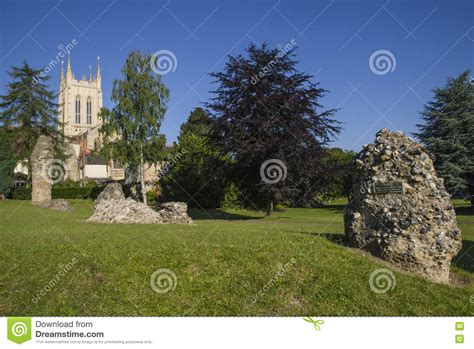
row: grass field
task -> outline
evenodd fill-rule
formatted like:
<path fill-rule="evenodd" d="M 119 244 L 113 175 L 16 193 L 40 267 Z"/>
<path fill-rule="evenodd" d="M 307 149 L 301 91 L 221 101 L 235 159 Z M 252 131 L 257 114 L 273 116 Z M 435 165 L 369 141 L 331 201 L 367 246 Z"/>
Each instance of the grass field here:
<path fill-rule="evenodd" d="M 239 316 L 296 316 L 309 315 L 332 316 L 437 316 L 474 315 L 474 214 L 465 202 L 457 201 L 458 220 L 463 234 L 463 249 L 456 259 L 451 271 L 462 281 L 458 286 L 441 285 L 395 271 L 396 284 L 393 290 L 379 294 L 373 292 L 369 285 L 369 277 L 375 270 L 388 267 L 385 263 L 342 246 L 344 201 L 335 202 L 323 208 L 277 211 L 273 217 L 263 217 L 260 213 L 240 210 L 218 211 L 190 211 L 196 224 L 189 226 L 149 225 L 110 225 L 85 222 L 92 212 L 92 201 L 71 201 L 75 212 L 65 213 L 38 208 L 25 201 L 0 201 L 0 315 L 67 316 Z M 165 293 L 154 292 L 149 283 L 152 273 L 161 268 L 169 269 L 178 277 L 175 289 Z M 74 258 L 75 262 L 68 271 L 59 273 Z M 280 264 L 287 265 L 282 272 Z"/>

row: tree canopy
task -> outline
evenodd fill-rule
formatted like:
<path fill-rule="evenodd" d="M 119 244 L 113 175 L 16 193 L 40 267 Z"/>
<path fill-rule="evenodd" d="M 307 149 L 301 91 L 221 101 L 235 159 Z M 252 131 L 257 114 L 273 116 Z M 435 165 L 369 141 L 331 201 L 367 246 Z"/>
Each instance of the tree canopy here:
<path fill-rule="evenodd" d="M 422 142 L 435 156 L 435 166 L 440 176 L 444 178 L 446 187 L 450 193 L 458 193 L 474 201 L 474 86 L 470 79 L 470 71 L 467 70 L 455 78 L 449 78 L 444 88 L 434 88 L 434 98 L 425 105 L 421 113 L 424 123 L 417 125 L 419 132 L 415 134 Z"/>
<path fill-rule="evenodd" d="M 207 105 L 212 114 L 216 129 L 215 140 L 233 160 L 231 176 L 251 207 L 266 207 L 270 215 L 274 203 L 290 200 L 304 203 L 312 200 L 323 179 L 330 174 L 325 171 L 323 160 L 326 154 L 325 147 L 340 132 L 340 127 L 333 117 L 336 109 L 323 110 L 320 100 L 329 92 L 313 81 L 313 76 L 297 71 L 294 49 L 284 52 L 270 48 L 265 44 L 260 47 L 253 44 L 246 49 L 247 56 L 230 56 L 223 71 L 211 74 L 218 88 L 213 91 L 214 96 Z M 281 177 L 278 181 L 272 180 Z"/>
<path fill-rule="evenodd" d="M 0 96 L 0 121 L 4 126 L 6 131 L 11 134 L 13 154 L 16 160 L 22 160 L 29 159 L 31 153 L 38 139 L 39 135 L 45 135 L 51 137 L 58 156 L 62 156 L 63 137 L 59 129 L 59 122 L 57 117 L 58 109 L 58 104 L 54 102 L 56 95 L 51 91 L 46 83 L 50 78 L 50 76 L 45 75 L 42 69 L 34 69 L 25 61 L 21 67 L 12 67 L 8 73 L 13 81 L 7 84 L 7 94 Z"/>
<path fill-rule="evenodd" d="M 103 123 L 99 131 L 103 136 L 103 147 L 101 151 L 108 159 L 112 159 L 134 168 L 138 167 L 143 199 L 146 203 L 144 179 L 144 170 L 145 163 L 153 164 L 162 159 L 166 140 L 164 135 L 160 134 L 160 128 L 167 109 L 166 105 L 169 98 L 169 89 L 161 82 L 161 76 L 154 73 L 151 66 L 152 55 L 137 51 L 130 53 L 122 69 L 122 79 L 113 81 L 112 101 L 116 104 L 111 110 L 102 109 L 100 113 Z"/>
<path fill-rule="evenodd" d="M 187 202 L 191 206 L 202 208 L 214 208 L 220 206 L 224 197 L 227 184 L 226 173 L 225 169 L 229 159 L 219 147 L 214 146 L 211 142 L 212 125 L 209 117 L 203 109 L 197 108 L 191 112 L 186 123 L 182 124 L 178 141 L 165 164 L 164 171 L 161 181 L 165 198 L 170 200 Z"/>

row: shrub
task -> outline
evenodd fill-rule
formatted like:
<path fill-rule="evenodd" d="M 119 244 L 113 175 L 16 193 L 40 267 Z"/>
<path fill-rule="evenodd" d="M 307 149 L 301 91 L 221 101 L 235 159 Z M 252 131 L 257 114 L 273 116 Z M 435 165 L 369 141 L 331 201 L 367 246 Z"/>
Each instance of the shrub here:
<path fill-rule="evenodd" d="M 31 200 L 31 188 L 25 187 L 17 187 L 12 189 L 11 195 L 12 199 L 19 200 Z"/>
<path fill-rule="evenodd" d="M 227 189 L 226 191 L 223 199 L 221 205 L 222 208 L 231 208 L 233 209 L 242 208 L 242 206 L 239 199 L 241 196 L 241 194 L 238 189 L 233 182 Z"/>
<path fill-rule="evenodd" d="M 146 192 L 147 200 L 148 204 L 152 204 L 156 202 L 157 198 L 157 193 L 155 191 L 151 190 Z"/>
<path fill-rule="evenodd" d="M 61 198 L 64 199 L 95 199 L 104 187 L 100 186 L 93 186 L 81 187 L 69 186 L 65 187 L 55 186 L 52 189 L 52 198 L 55 199 Z M 19 200 L 31 200 L 31 187 L 19 187 L 13 189 L 12 194 L 12 199 Z"/>

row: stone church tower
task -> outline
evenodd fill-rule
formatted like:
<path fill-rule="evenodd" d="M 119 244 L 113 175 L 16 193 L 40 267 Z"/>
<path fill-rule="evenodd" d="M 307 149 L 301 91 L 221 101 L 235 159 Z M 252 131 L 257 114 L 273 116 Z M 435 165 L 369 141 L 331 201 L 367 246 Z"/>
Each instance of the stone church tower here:
<path fill-rule="evenodd" d="M 68 55 L 66 74 L 64 74 L 64 70 L 61 66 L 60 84 L 58 102 L 59 106 L 58 115 L 62 130 L 66 137 L 86 138 L 87 146 L 88 149 L 93 149 L 100 141 L 98 130 L 101 124 L 97 115 L 102 107 L 102 95 L 101 82 L 100 61 L 98 56 L 97 69 L 93 79 L 91 66 L 89 66 L 89 76 L 86 80 L 85 74 L 81 79 L 76 79 L 72 71 L 71 66 L 70 56 Z"/>

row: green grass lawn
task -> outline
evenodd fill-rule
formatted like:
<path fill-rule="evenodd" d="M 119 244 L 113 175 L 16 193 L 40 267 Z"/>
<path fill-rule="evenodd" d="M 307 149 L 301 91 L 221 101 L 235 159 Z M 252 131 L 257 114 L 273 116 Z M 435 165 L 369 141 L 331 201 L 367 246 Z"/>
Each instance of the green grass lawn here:
<path fill-rule="evenodd" d="M 92 212 L 92 201 L 73 201 L 74 213 L 63 213 L 39 208 L 26 201 L 0 201 L 0 315 L 65 316 L 223 316 L 228 315 L 287 316 L 318 315 L 322 316 L 403 315 L 446 316 L 474 315 L 474 214 L 464 202 L 457 202 L 459 223 L 463 234 L 464 247 L 451 270 L 464 283 L 455 287 L 432 283 L 421 278 L 394 271 L 396 282 L 394 289 L 382 294 L 374 293 L 369 286 L 369 274 L 380 268 L 387 268 L 386 264 L 343 246 L 340 242 L 343 232 L 343 201 L 337 201 L 323 208 L 282 210 L 269 217 L 263 217 L 261 213 L 241 210 L 190 211 L 196 224 L 189 226 L 151 225 L 110 225 L 85 222 Z M 177 278 L 176 289 L 162 294 L 154 292 L 150 286 L 152 272 L 162 268 L 173 270 Z M 70 270 L 57 278 L 59 270 L 74 258 L 76 262 Z M 34 301 L 34 297 L 57 277 L 56 281 L 44 295 Z M 291 266 L 279 276 L 280 264 Z"/>

